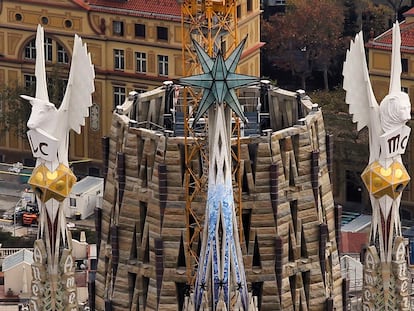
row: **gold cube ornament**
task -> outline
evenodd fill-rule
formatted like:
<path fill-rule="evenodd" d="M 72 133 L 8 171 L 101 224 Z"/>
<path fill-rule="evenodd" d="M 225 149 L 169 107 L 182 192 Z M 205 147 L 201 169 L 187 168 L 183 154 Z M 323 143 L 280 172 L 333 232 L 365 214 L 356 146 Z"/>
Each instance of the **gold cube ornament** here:
<path fill-rule="evenodd" d="M 395 200 L 399 196 L 407 185 L 410 180 L 410 177 L 404 166 L 399 162 L 394 162 L 389 166 L 385 169 L 377 160 L 367 166 L 361 176 L 362 179 L 369 192 L 376 198 L 380 198 L 385 195 L 387 195 Z"/>
<path fill-rule="evenodd" d="M 41 164 L 33 170 L 32 174 L 28 182 L 34 191 L 39 197 L 42 202 L 46 202 L 50 199 L 53 198 L 60 202 L 64 200 L 70 193 L 73 186 L 76 182 L 76 178 L 72 171 L 66 166 L 60 163 L 55 171 L 51 172 L 45 165 Z"/>

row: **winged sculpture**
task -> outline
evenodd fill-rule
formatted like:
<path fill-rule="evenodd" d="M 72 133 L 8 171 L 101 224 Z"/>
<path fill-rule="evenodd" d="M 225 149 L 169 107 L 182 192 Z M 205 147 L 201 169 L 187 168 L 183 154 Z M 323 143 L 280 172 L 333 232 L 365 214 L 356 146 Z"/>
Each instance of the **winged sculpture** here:
<path fill-rule="evenodd" d="M 398 22 L 393 25 L 392 32 L 392 48 L 389 92 L 379 104 L 375 98 L 369 76 L 362 32 L 358 34 L 350 45 L 343 68 L 343 87 L 346 92 L 345 100 L 349 107 L 349 113 L 353 115 L 353 121 L 357 123 L 357 131 L 368 126 L 369 134 L 369 164 L 361 176 L 370 194 L 372 209 L 372 225 L 371 240 L 374 241 L 379 233 L 380 251 L 381 257 L 390 262 L 392 244 L 394 235 L 401 235 L 401 226 L 399 216 L 399 207 L 402 191 L 409 181 L 409 177 L 402 163 L 401 155 L 405 152 L 410 131 L 409 127 L 404 124 L 411 119 L 411 106 L 408 94 L 401 91 L 401 74 L 402 70 L 400 50 L 401 42 L 400 28 Z"/>
<path fill-rule="evenodd" d="M 40 210 L 38 239 L 35 243 L 34 269 L 39 269 L 33 275 L 38 276 L 32 286 L 32 298 L 31 303 L 34 310 L 60 310 L 77 308 L 76 289 L 74 278 L 74 262 L 71 252 L 71 240 L 68 236 L 64 209 L 67 204 L 67 198 L 76 179 L 69 167 L 68 158 L 69 134 L 71 130 L 80 133 L 81 128 L 89 114 L 89 108 L 92 104 L 92 94 L 94 90 L 94 68 L 86 46 L 79 36 L 75 35 L 69 77 L 63 100 L 59 108 L 50 102 L 48 94 L 45 64 L 44 39 L 44 29 L 39 25 L 37 29 L 36 41 L 36 61 L 35 65 L 36 87 L 35 97 L 20 95 L 25 99 L 29 101 L 32 107 L 31 114 L 27 124 L 29 129 L 28 136 L 33 155 L 36 159 L 36 165 L 30 178 L 29 183 L 35 191 Z M 42 280 L 43 273 L 40 269 L 47 269 L 48 278 Z"/>
<path fill-rule="evenodd" d="M 39 25 L 37 30 L 36 45 L 36 64 L 35 68 L 36 84 L 36 93 L 34 98 L 26 95 L 22 95 L 23 98 L 29 100 L 32 106 L 32 112 L 27 123 L 29 129 L 51 135 L 55 139 L 59 141 L 59 145 L 57 158 L 52 161 L 55 165 L 59 162 L 68 165 L 68 133 L 72 129 L 79 134 L 82 126 L 85 124 L 85 118 L 89 116 L 89 108 L 92 104 L 92 99 L 91 95 L 94 91 L 94 68 L 91 61 L 90 55 L 87 51 L 86 44 L 83 44 L 81 38 L 75 34 L 72 58 L 69 77 L 64 97 L 59 109 L 56 108 L 54 104 L 49 101 L 45 68 L 44 47 L 44 29 Z"/>

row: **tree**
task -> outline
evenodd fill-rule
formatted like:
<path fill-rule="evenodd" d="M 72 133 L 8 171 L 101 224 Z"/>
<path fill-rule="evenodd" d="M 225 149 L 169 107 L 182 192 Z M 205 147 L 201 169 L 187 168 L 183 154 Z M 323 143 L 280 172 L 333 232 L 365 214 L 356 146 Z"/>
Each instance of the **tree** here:
<path fill-rule="evenodd" d="M 361 1 L 359 0 L 344 0 L 344 25 L 343 36 L 346 37 L 354 37 L 356 33 L 360 30 L 360 26 L 358 24 L 358 7 L 356 1 Z"/>
<path fill-rule="evenodd" d="M 362 29 L 364 34 L 364 38 L 367 40 L 376 36 L 382 33 L 391 27 L 392 27 L 392 22 L 395 20 L 393 12 L 388 6 L 384 5 L 374 5 L 371 1 L 365 0 L 361 3 L 362 7 Z"/>
<path fill-rule="evenodd" d="M 401 8 L 404 1 L 405 0 L 387 0 L 387 2 L 392 8 L 394 12 L 394 18 L 393 22 L 398 16 L 398 14 Z"/>
<path fill-rule="evenodd" d="M 27 131 L 26 122 L 28 121 L 31 111 L 31 107 L 29 103 L 21 98 L 20 95 L 23 94 L 34 96 L 35 94 L 35 84 L 28 86 L 24 86 L 15 81 L 0 86 L 0 136 L 6 132 L 12 132 L 20 136 L 25 136 Z M 54 65 L 48 75 L 48 89 L 49 99 L 57 108 L 60 106 L 66 86 L 67 80 L 62 79 L 61 75 L 66 75 L 66 70 L 62 70 L 62 66 L 58 65 Z"/>
<path fill-rule="evenodd" d="M 30 115 L 31 108 L 29 104 L 21 99 L 20 96 L 22 94 L 28 94 L 33 95 L 34 93 L 30 88 L 26 88 L 20 85 L 16 82 L 0 86 L 0 105 L 1 109 L 0 118 L 0 135 L 1 135 L 7 132 L 13 132 L 20 136 L 26 132 L 26 128 L 25 123 L 28 119 Z"/>
<path fill-rule="evenodd" d="M 299 76 L 301 79 L 302 88 L 306 89 L 306 79 L 311 75 L 314 70 L 323 72 L 324 76 L 324 84 L 326 91 L 328 88 L 328 69 L 333 59 L 341 49 L 342 45 L 342 36 L 344 19 L 343 6 L 341 1 L 326 0 L 292 0 L 287 3 L 286 12 L 284 15 L 277 15 L 270 17 L 268 21 L 263 21 L 262 27 L 263 37 L 267 44 L 264 51 L 268 56 L 272 55 L 271 59 L 276 66 L 283 69 L 288 70 L 295 76 Z"/>

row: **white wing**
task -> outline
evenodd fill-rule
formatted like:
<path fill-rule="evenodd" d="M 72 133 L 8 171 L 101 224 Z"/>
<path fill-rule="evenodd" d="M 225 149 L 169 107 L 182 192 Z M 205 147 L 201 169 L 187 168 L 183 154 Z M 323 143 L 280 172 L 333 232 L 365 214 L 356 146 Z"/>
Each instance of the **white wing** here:
<path fill-rule="evenodd" d="M 402 70 L 401 57 L 400 49 L 401 43 L 401 36 L 400 29 L 398 21 L 393 24 L 392 35 L 392 50 L 391 69 L 389 93 L 401 93 L 401 74 Z"/>
<path fill-rule="evenodd" d="M 85 118 L 89 116 L 89 108 L 92 104 L 92 97 L 91 95 L 94 91 L 94 79 L 95 75 L 94 68 L 91 61 L 90 55 L 87 51 L 86 44 L 83 44 L 81 38 L 75 34 L 73 52 L 71 65 L 67 88 L 61 106 L 59 110 L 68 113 L 68 128 L 80 134 L 81 128 L 85 123 Z"/>
<path fill-rule="evenodd" d="M 362 31 L 356 35 L 355 40 L 351 42 L 350 47 L 347 53 L 343 68 L 343 73 L 344 79 L 343 84 L 343 88 L 346 92 L 346 96 L 345 100 L 349 107 L 349 113 L 353 115 L 353 122 L 356 122 L 358 131 L 368 125 L 368 129 L 372 123 L 373 114 L 376 114 L 375 118 L 379 117 L 378 104 L 373 93 L 372 87 L 370 82 L 365 53 Z"/>
<path fill-rule="evenodd" d="M 49 100 L 47 88 L 47 84 L 45 68 L 45 63 L 44 40 L 44 31 L 42 26 L 38 24 L 37 30 L 36 41 L 35 39 L 36 55 L 35 71 L 36 81 L 36 91 L 35 98 L 43 100 L 49 102 Z"/>

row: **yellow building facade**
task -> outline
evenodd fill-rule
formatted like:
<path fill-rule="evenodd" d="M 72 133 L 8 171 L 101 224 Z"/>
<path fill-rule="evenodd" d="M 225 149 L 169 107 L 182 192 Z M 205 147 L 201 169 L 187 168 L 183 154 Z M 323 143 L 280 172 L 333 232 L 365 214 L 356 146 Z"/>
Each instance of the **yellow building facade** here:
<path fill-rule="evenodd" d="M 45 30 L 46 69 L 49 75 L 56 74 L 64 82 L 68 77 L 74 34 L 78 34 L 87 44 L 96 71 L 95 90 L 90 115 L 80 135 L 71 134 L 69 160 L 90 159 L 99 164 L 102 158 L 101 137 L 109 135 L 111 114 L 117 105 L 121 104 L 130 91 L 144 92 L 159 86 L 165 81 L 178 79 L 184 73 L 181 10 L 181 4 L 176 0 L 151 1 L 139 0 L 121 1 L 99 0 L 56 0 L 52 2 L 45 0 L 32 1 L 18 0 L 6 0 L 0 2 L 0 85 L 10 85 L 14 83 L 29 86 L 35 82 L 34 70 L 35 58 L 34 39 L 37 25 L 41 24 Z M 248 41 L 238 70 L 242 73 L 260 77 L 260 0 L 237 0 L 238 38 L 244 38 L 248 33 Z M 6 132 L 0 136 L 0 153 L 6 155 L 7 163 L 21 159 L 11 159 L 21 153 L 30 154 L 30 147 L 25 137 L 19 137 L 14 133 Z M 7 110 L 7 105 L 2 102 L 1 111 Z"/>

